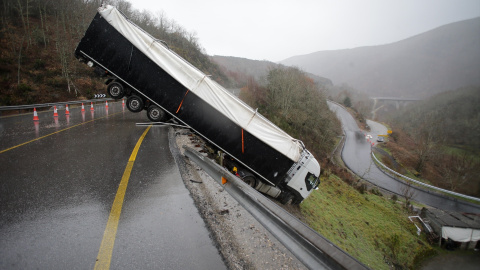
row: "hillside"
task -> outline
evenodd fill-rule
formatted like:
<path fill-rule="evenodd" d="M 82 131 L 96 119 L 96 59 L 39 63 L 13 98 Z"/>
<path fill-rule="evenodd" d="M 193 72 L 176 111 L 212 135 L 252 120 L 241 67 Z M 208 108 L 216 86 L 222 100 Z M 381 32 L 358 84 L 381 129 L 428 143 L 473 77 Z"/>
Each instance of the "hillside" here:
<path fill-rule="evenodd" d="M 438 93 L 471 85 L 480 85 L 480 18 L 476 18 L 446 25 L 404 40 L 392 44 L 351 49 L 330 51 L 321 51 L 289 58 L 280 62 L 283 64 L 297 66 L 308 72 L 331 79 L 335 85 L 347 84 L 352 87 L 373 96 L 416 97 L 427 97 Z"/>
<path fill-rule="evenodd" d="M 100 4 L 96 1 L 67 0 L 58 2 L 47 0 L 4 0 L 0 12 L 1 19 L 0 26 L 0 106 L 65 101 L 69 100 L 93 98 L 95 94 L 107 92 L 102 79 L 97 77 L 91 69 L 74 58 L 74 50 L 95 15 Z M 108 1 L 114 4 L 117 8 L 137 25 L 156 38 L 165 41 L 171 49 L 204 72 L 213 76 L 214 80 L 221 84 L 228 84 L 228 79 L 204 52 L 195 35 L 186 31 L 176 23 L 169 20 L 161 14 L 153 15 L 147 11 L 140 12 L 132 8 L 130 2 L 124 0 Z"/>
<path fill-rule="evenodd" d="M 480 86 L 466 87 L 438 94 L 428 99 L 413 103 L 398 110 L 389 107 L 379 115 L 381 121 L 386 122 L 393 131 L 387 142 L 378 146 L 383 148 L 387 152 L 379 151 L 384 163 L 401 173 L 435 186 L 476 197 L 480 197 L 480 180 L 478 176 L 480 172 L 480 108 Z"/>
<path fill-rule="evenodd" d="M 260 81 L 265 78 L 270 70 L 274 68 L 277 68 L 282 65 L 268 61 L 251 60 L 249 59 L 236 57 L 226 56 L 220 56 L 216 55 L 210 57 L 213 61 L 223 68 L 223 71 L 229 75 L 232 81 L 236 82 L 236 87 L 244 87 L 247 83 L 248 77 L 252 77 L 255 81 Z M 332 83 L 329 79 L 325 78 L 312 74 L 306 74 L 311 78 L 319 85 L 332 85 Z"/>
<path fill-rule="evenodd" d="M 406 132 L 413 133 L 428 124 L 435 126 L 436 133 L 432 134 L 433 138 L 446 144 L 480 149 L 480 86 L 475 87 L 466 87 L 438 94 L 429 99 L 414 103 L 393 114 L 390 119 L 386 119 L 388 122 L 402 126 Z"/>

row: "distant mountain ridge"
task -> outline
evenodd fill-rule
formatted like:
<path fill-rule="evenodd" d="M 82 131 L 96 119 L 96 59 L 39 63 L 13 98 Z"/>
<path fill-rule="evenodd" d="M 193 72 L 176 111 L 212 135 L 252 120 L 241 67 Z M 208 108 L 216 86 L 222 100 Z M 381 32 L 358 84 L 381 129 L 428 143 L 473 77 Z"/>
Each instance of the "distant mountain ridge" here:
<path fill-rule="evenodd" d="M 291 57 L 279 63 L 286 65 L 296 66 L 306 71 L 332 80 L 335 85 L 346 84 L 371 96 L 417 97 L 424 98 L 438 93 L 471 85 L 480 85 L 480 17 L 478 18 L 452 23 L 392 44 L 331 51 L 320 51 L 309 54 Z"/>

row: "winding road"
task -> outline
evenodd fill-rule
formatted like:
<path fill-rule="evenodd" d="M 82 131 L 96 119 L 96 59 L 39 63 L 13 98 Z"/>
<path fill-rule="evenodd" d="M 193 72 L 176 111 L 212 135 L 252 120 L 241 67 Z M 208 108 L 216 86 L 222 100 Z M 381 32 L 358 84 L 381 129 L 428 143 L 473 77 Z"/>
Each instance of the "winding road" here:
<path fill-rule="evenodd" d="M 372 145 L 365 137 L 366 132 L 362 131 L 358 126 L 351 114 L 341 106 L 333 102 L 328 101 L 328 106 L 337 116 L 341 122 L 345 137 L 345 142 L 341 156 L 346 166 L 357 175 L 371 183 L 381 188 L 400 195 L 407 185 L 403 182 L 393 178 L 386 174 L 375 165 L 371 157 Z M 415 189 L 414 193 L 413 200 L 429 206 L 444 210 L 469 213 L 480 213 L 480 206 L 448 197 L 434 192 L 425 190 L 417 187 L 411 187 Z M 373 135 L 372 141 L 376 141 L 377 132 L 383 132 L 382 128 L 373 124 L 372 128 L 372 132 L 367 134 Z"/>

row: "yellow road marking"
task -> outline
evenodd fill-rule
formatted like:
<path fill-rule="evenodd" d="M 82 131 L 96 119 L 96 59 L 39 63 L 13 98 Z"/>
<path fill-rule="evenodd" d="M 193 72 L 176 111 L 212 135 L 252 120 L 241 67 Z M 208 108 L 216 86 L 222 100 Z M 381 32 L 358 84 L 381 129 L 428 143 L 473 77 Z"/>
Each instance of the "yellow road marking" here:
<path fill-rule="evenodd" d="M 36 141 L 50 136 L 56 134 L 70 129 L 78 126 L 86 124 L 92 122 L 96 120 L 99 120 L 103 118 L 105 118 L 108 116 L 104 116 L 99 118 L 98 118 L 72 126 L 58 131 L 54 132 L 38 138 L 28 141 L 12 147 L 5 149 L 0 151 L 0 154 L 8 151 L 19 147 L 30 143 Z M 110 116 L 112 116 L 116 114 L 118 114 L 121 112 L 119 112 L 109 115 Z"/>
<path fill-rule="evenodd" d="M 122 209 L 125 194 L 128 183 L 133 166 L 135 160 L 139 149 L 142 142 L 152 125 L 150 125 L 144 132 L 138 141 L 130 157 L 120 183 L 113 203 L 104 234 L 98 254 L 94 269 L 109 269 L 115 240 L 120 216 Z"/>

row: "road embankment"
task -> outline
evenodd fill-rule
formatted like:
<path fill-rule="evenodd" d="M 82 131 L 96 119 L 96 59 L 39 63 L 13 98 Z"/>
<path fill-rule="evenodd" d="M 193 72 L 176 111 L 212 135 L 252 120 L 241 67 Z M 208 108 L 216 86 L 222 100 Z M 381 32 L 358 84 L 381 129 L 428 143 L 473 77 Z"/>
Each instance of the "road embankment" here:
<path fill-rule="evenodd" d="M 201 215 L 208 227 L 210 235 L 215 242 L 223 258 L 230 269 L 307 269 L 304 265 L 299 261 L 252 216 L 213 179 L 205 172 L 183 155 L 183 145 L 201 150 L 202 141 L 187 129 L 171 129 L 169 133 L 170 147 L 181 173 L 184 183 L 189 190 Z"/>

